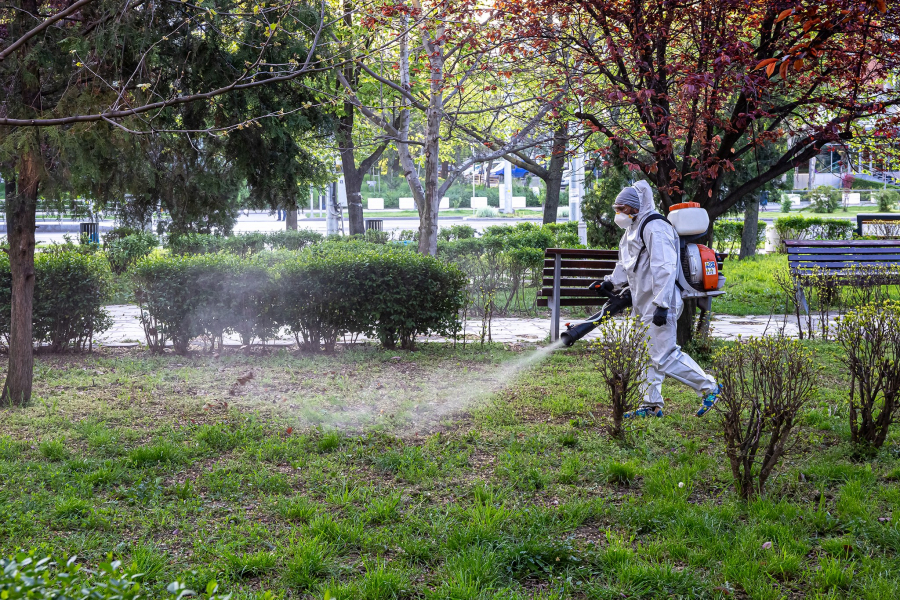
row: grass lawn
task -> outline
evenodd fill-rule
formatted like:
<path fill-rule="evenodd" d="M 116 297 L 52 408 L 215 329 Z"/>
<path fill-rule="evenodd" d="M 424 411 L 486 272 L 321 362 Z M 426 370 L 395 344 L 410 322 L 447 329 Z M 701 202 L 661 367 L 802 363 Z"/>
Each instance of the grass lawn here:
<path fill-rule="evenodd" d="M 746 504 L 735 497 L 715 418 L 694 418 L 697 398 L 681 384 L 666 384 L 667 418 L 641 421 L 625 446 L 612 442 L 604 431 L 604 393 L 583 345 L 560 353 L 515 375 L 532 357 L 531 350 L 430 345 L 408 354 L 368 347 L 315 358 L 291 354 L 156 357 L 125 349 L 84 356 L 40 356 L 36 366 L 36 400 L 26 409 L 0 409 L 0 549 L 5 556 L 20 548 L 40 547 L 39 553 L 74 554 L 93 567 L 108 554 L 140 565 L 147 585 L 158 591 L 178 576 L 198 590 L 213 578 L 235 598 L 256 597 L 263 589 L 285 597 L 323 598 L 327 589 L 335 598 L 845 598 L 896 599 L 900 594 L 900 438 L 895 432 L 880 455 L 864 463 L 849 460 L 845 374 L 835 345 L 814 346 L 826 370 L 817 404 L 804 415 L 796 447 L 762 499 Z"/>
<path fill-rule="evenodd" d="M 737 315 L 783 314 L 786 309 L 784 295 L 774 282 L 774 274 L 779 270 L 787 268 L 787 254 L 761 254 L 754 257 L 742 260 L 728 259 L 723 266 L 723 272 L 726 278 L 725 295 L 713 299 L 713 312 L 722 314 Z M 787 310 L 793 310 L 792 302 Z"/>

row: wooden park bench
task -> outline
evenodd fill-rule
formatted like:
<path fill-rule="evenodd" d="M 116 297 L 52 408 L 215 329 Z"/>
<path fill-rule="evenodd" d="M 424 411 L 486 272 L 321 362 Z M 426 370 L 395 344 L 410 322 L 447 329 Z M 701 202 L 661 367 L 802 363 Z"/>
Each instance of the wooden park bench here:
<path fill-rule="evenodd" d="M 808 314 L 809 308 L 803 290 L 804 284 L 823 275 L 827 277 L 830 285 L 838 286 L 857 285 L 864 285 L 876 278 L 879 285 L 885 285 L 900 282 L 900 240 L 811 241 L 807 240 L 784 240 L 784 244 L 787 250 L 790 269 L 799 286 L 799 306 Z"/>
<path fill-rule="evenodd" d="M 900 214 L 894 213 L 861 213 L 856 216 L 857 225 L 856 232 L 858 236 L 863 236 L 864 226 L 865 224 L 875 222 L 881 222 L 900 221 Z"/>
<path fill-rule="evenodd" d="M 542 286 L 537 298 L 537 306 L 551 307 L 551 341 L 559 340 L 560 310 L 561 306 L 601 306 L 606 300 L 598 297 L 596 292 L 587 288 L 590 284 L 612 273 L 618 258 L 618 250 L 547 248 L 545 252 Z M 717 253 L 718 267 L 721 273 L 723 266 L 722 262 L 726 255 Z"/>

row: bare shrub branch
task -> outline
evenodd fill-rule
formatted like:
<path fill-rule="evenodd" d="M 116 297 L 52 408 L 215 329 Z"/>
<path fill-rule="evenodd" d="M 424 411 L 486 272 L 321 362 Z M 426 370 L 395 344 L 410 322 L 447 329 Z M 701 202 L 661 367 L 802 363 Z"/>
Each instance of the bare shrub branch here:
<path fill-rule="evenodd" d="M 762 493 L 767 480 L 789 447 L 790 438 L 800 411 L 816 394 L 816 380 L 819 370 L 814 364 L 813 353 L 797 341 L 780 336 L 751 339 L 720 351 L 714 359 L 717 378 L 724 390 L 716 409 L 719 413 L 727 455 L 731 464 L 736 492 L 746 500 Z"/>
<path fill-rule="evenodd" d="M 612 421 L 608 427 L 611 437 L 622 440 L 625 436 L 623 425 L 623 417 L 626 412 L 635 410 L 640 405 L 645 374 L 650 362 L 648 344 L 647 325 L 629 313 L 623 320 L 614 320 L 608 317 L 603 319 L 599 326 L 600 337 L 590 345 L 596 367 L 607 389 L 612 410 Z"/>

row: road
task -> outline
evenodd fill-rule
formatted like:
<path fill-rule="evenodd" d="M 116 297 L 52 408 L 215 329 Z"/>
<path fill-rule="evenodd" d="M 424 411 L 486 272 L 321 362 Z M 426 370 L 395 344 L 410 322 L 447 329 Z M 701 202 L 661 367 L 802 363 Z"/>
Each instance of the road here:
<path fill-rule="evenodd" d="M 233 231 L 239 233 L 279 231 L 285 228 L 285 223 L 276 220 L 276 216 L 265 211 L 242 211 Z M 38 220 L 37 241 L 45 243 L 63 242 L 66 236 L 77 240 L 78 234 L 78 222 L 47 220 Z M 441 227 L 449 227 L 456 224 L 467 224 L 480 231 L 491 225 L 514 224 L 526 221 L 541 223 L 541 214 L 535 211 L 535 217 L 530 219 L 512 218 L 501 218 L 485 219 L 461 217 L 440 217 L 439 222 Z M 403 230 L 417 230 L 419 225 L 419 217 L 392 217 L 384 219 L 383 225 L 384 231 L 398 233 Z M 326 233 L 326 220 L 322 218 L 307 218 L 303 215 L 298 215 L 298 228 Z M 376 213 L 369 213 L 365 218 L 378 218 Z M 349 225 L 345 216 L 343 230 L 347 231 Z"/>

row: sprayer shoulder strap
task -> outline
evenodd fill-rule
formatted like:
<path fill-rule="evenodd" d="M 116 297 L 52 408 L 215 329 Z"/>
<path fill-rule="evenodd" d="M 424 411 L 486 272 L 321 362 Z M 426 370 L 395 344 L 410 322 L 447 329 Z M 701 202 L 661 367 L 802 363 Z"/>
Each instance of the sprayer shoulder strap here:
<path fill-rule="evenodd" d="M 637 265 L 644 251 L 647 250 L 647 246 L 643 236 L 645 227 L 652 221 L 660 220 L 664 221 L 673 227 L 666 217 L 659 213 L 652 213 L 644 219 L 639 228 L 639 237 L 642 243 L 641 251 L 640 249 L 637 260 L 634 265 Z M 675 285 L 678 290 L 683 292 L 683 288 L 676 278 Z M 679 264 L 678 268 L 680 268 L 680 259 Z"/>
<path fill-rule="evenodd" d="M 642 243 L 642 247 L 639 253 L 639 259 L 643 251 L 647 249 L 647 246 L 643 236 L 645 228 L 650 222 L 658 220 L 662 220 L 671 225 L 667 218 L 661 214 L 657 213 L 652 213 L 646 217 L 642 222 L 639 228 L 639 237 Z"/>

